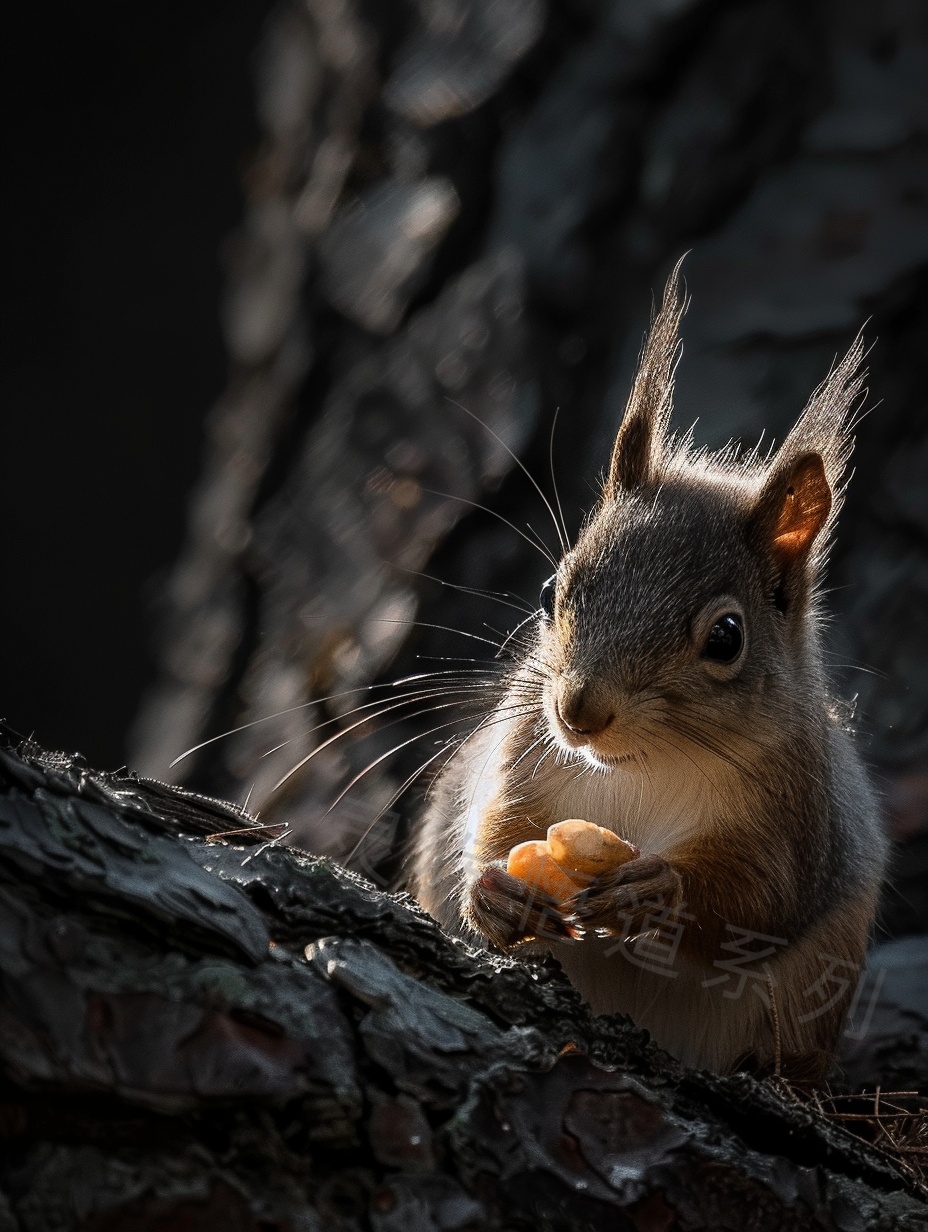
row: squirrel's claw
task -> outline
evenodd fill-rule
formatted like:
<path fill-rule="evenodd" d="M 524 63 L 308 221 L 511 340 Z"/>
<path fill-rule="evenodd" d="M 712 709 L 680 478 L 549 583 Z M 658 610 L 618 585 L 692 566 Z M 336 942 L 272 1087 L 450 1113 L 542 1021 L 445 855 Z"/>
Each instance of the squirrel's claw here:
<path fill-rule="evenodd" d="M 583 925 L 601 935 L 633 936 L 645 926 L 649 917 L 678 908 L 681 902 L 681 883 L 679 875 L 670 863 L 660 855 L 651 853 L 639 857 L 596 879 L 585 889 L 578 891 L 562 908 L 565 912 L 574 914 Z"/>
<path fill-rule="evenodd" d="M 583 929 L 574 912 L 559 905 L 555 899 L 524 881 L 511 875 L 500 865 L 492 864 L 486 867 L 472 886 L 467 912 L 468 923 L 500 948 L 506 949 L 528 940 L 576 941 L 583 937 Z"/>

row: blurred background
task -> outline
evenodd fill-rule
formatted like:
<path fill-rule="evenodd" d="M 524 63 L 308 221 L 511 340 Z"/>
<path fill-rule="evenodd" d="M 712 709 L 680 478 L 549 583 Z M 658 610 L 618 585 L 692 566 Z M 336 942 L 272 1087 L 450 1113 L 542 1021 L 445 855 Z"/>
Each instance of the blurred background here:
<path fill-rule="evenodd" d="M 156 669 L 151 604 L 183 540 L 187 502 L 202 463 L 204 416 L 224 386 L 228 364 L 218 309 L 224 280 L 221 246 L 243 216 L 241 176 L 261 138 L 253 87 L 254 55 L 272 4 L 267 0 L 209 0 L 150 9 L 105 2 L 82 7 L 53 2 L 15 7 L 4 42 L 5 158 L 4 468 L 0 500 L 5 599 L 2 605 L 2 698 L 0 712 L 14 725 L 53 746 L 80 749 L 98 765 L 117 766 L 126 758 L 126 732 Z"/>
<path fill-rule="evenodd" d="M 402 788 L 428 758 L 440 765 L 458 710 L 426 712 L 423 698 L 360 727 L 353 706 L 399 696 L 386 682 L 427 671 L 483 671 L 553 569 L 530 538 L 557 544 L 549 513 L 512 456 L 516 453 L 553 501 L 550 459 L 570 532 L 593 504 L 655 294 L 684 250 L 690 309 L 675 418 L 704 444 L 778 439 L 866 320 L 872 390 L 831 575 L 833 670 L 843 697 L 857 698 L 857 722 L 902 853 L 884 916 L 895 934 L 928 928 L 928 415 L 928 10 L 920 0 L 519 0 L 206 0 L 171 10 L 46 7 L 21 11 L 9 47 L 14 109 L 5 408 L 3 713 L 18 730 L 91 759 L 244 801 L 301 843 L 385 872 L 416 798 Z M 258 719 L 256 724 L 171 765 L 184 750 Z M 336 730 L 346 731 L 278 788 L 273 786 Z"/>

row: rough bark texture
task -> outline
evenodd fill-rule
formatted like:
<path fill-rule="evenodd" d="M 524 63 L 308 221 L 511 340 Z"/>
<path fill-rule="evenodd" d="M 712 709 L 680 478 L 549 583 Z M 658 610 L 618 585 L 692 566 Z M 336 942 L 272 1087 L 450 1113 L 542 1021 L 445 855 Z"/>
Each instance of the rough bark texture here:
<path fill-rule="evenodd" d="M 265 841 L 267 834 L 234 807 L 122 776 L 94 774 L 78 761 L 7 748 L 0 755 L 0 1138 L 0 1227 L 5 1232 L 252 1230 L 374 1229 L 425 1232 L 533 1228 L 654 1232 L 736 1229 L 911 1229 L 924 1228 L 925 1208 L 886 1161 L 807 1109 L 746 1074 L 722 1079 L 682 1070 L 622 1020 L 592 1020 L 554 966 L 530 966 L 453 943 L 412 905 L 329 863 Z"/>

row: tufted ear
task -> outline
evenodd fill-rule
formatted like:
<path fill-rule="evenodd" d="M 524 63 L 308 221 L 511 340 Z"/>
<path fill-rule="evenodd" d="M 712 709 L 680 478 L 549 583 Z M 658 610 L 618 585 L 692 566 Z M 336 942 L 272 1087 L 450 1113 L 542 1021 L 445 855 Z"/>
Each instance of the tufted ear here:
<path fill-rule="evenodd" d="M 825 526 L 832 508 L 833 500 L 822 457 L 817 453 L 807 453 L 775 469 L 766 482 L 755 508 L 753 519 L 755 535 L 771 557 L 782 579 L 808 560 L 817 537 Z"/>
<path fill-rule="evenodd" d="M 680 290 L 681 257 L 667 282 L 661 308 L 651 325 L 614 447 L 604 493 L 607 498 L 613 498 L 647 484 L 659 473 L 672 406 L 674 372 L 680 348 L 679 326 L 687 305 Z"/>
<path fill-rule="evenodd" d="M 827 556 L 830 534 L 842 499 L 841 481 L 853 444 L 851 433 L 853 409 L 862 391 L 865 376 L 860 367 L 863 356 L 863 341 L 859 335 L 848 354 L 814 393 L 809 404 L 771 462 L 767 475 L 750 515 L 749 532 L 757 547 L 770 561 L 775 577 L 774 599 L 782 610 L 805 598 Z"/>

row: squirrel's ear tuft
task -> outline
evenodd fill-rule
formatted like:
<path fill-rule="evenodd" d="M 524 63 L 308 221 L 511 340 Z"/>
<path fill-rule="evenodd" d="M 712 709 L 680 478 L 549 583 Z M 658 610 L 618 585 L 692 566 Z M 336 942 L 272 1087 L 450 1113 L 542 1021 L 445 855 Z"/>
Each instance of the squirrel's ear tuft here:
<path fill-rule="evenodd" d="M 814 392 L 806 408 L 778 451 L 773 462 L 773 471 L 806 453 L 816 453 L 820 455 L 835 504 L 835 515 L 842 496 L 841 481 L 853 448 L 853 429 L 863 393 L 866 372 L 861 366 L 864 355 L 863 335 L 859 333 L 849 351 Z"/>
<path fill-rule="evenodd" d="M 680 288 L 681 257 L 667 282 L 661 308 L 652 323 L 642 354 L 622 423 L 615 442 L 604 494 L 608 499 L 638 488 L 655 478 L 659 473 L 672 406 L 674 371 L 680 350 L 679 327 L 687 305 Z"/>

